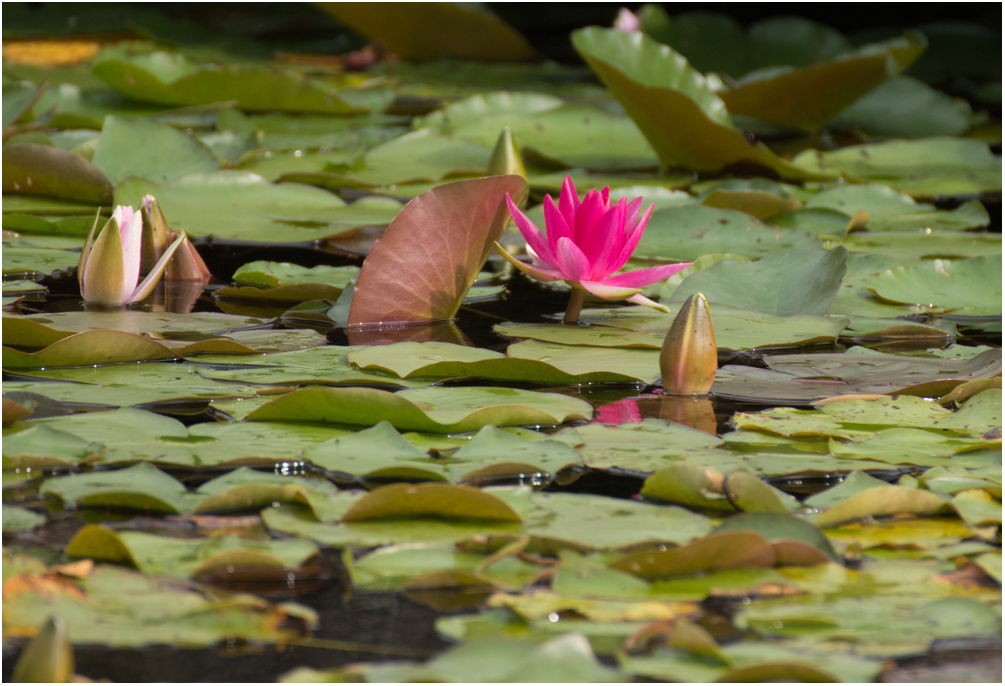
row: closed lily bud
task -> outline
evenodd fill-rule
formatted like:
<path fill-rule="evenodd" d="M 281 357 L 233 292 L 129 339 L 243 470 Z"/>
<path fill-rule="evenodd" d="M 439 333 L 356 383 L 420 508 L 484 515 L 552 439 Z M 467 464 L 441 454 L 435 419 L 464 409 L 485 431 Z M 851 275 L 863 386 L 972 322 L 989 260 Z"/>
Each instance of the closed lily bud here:
<path fill-rule="evenodd" d="M 81 293 L 86 303 L 109 306 L 120 306 L 142 300 L 151 292 L 166 268 L 168 261 L 181 244 L 183 236 L 174 241 L 165 251 L 143 282 L 139 282 L 141 263 L 143 222 L 141 213 L 128 206 L 115 207 L 111 218 L 94 238 L 100 219 L 100 211 L 96 216 L 84 246 L 78 266 L 78 277 Z"/>
<path fill-rule="evenodd" d="M 488 166 L 488 176 L 503 175 L 518 175 L 527 180 L 527 173 L 522 158 L 517 148 L 509 127 L 504 127 L 499 137 Z"/>
<path fill-rule="evenodd" d="M 715 337 L 707 301 L 702 293 L 695 293 L 686 300 L 673 322 L 662 346 L 659 361 L 664 392 L 673 395 L 705 395 L 710 392 L 718 365 Z"/>
<path fill-rule="evenodd" d="M 148 194 L 144 197 L 141 207 L 141 212 L 143 219 L 143 237 L 141 265 L 143 269 L 152 269 L 163 255 L 168 246 L 181 237 L 182 242 L 168 263 L 166 271 L 167 282 L 186 281 L 196 281 L 205 284 L 212 275 L 201 257 L 184 233 L 178 233 L 171 230 L 164 214 L 154 196 Z"/>
<path fill-rule="evenodd" d="M 14 682 L 27 683 L 62 683 L 69 682 L 74 674 L 75 666 L 72 647 L 67 637 L 65 625 L 62 619 L 57 616 L 52 616 L 44 623 L 36 635 L 23 649 L 15 667 L 12 677 Z"/>
<path fill-rule="evenodd" d="M 143 199 L 140 210 L 143 224 L 141 254 L 141 269 L 150 271 L 155 266 L 171 242 L 171 232 L 165 217 L 154 196 L 148 194 Z"/>

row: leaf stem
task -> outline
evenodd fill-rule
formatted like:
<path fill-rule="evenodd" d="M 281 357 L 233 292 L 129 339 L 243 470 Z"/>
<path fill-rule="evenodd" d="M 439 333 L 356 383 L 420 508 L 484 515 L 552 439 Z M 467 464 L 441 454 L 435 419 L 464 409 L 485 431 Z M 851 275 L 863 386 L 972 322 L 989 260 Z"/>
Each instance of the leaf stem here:
<path fill-rule="evenodd" d="M 572 288 L 569 303 L 562 322 L 567 325 L 575 325 L 579 323 L 579 315 L 583 306 L 586 292 L 576 288 Z"/>

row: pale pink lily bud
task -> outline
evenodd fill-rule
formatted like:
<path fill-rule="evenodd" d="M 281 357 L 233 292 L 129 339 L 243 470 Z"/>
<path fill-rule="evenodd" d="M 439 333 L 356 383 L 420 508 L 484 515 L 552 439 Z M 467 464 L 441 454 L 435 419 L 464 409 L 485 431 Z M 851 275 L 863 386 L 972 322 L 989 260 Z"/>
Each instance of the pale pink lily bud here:
<path fill-rule="evenodd" d="M 626 8 L 620 8 L 614 23 L 613 28 L 623 32 L 629 33 L 641 31 L 641 23 L 637 16 L 632 12 Z"/>
<path fill-rule="evenodd" d="M 149 294 L 162 275 L 170 258 L 181 243 L 180 238 L 167 249 L 161 259 L 143 282 L 139 283 L 143 227 L 142 215 L 131 207 L 119 205 L 113 211 L 112 216 L 95 237 L 100 218 L 100 210 L 86 240 L 78 266 L 78 280 L 82 296 L 87 303 L 109 306 L 120 306 L 141 300 Z"/>

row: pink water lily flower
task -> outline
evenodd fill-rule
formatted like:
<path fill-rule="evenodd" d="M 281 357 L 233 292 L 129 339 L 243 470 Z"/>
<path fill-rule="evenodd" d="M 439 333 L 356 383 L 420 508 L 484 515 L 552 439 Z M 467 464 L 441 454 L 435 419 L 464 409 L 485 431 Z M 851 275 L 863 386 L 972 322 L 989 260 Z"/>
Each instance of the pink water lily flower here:
<path fill-rule="evenodd" d="M 558 207 L 549 195 L 544 199 L 545 235 L 519 209 L 507 193 L 507 201 L 512 217 L 527 242 L 527 251 L 533 263 L 529 265 L 512 257 L 496 242 L 495 247 L 502 256 L 527 275 L 541 281 L 563 280 L 574 290 L 564 320 L 566 324 L 576 324 L 586 292 L 610 300 L 623 300 L 667 311 L 664 307 L 641 295 L 640 291 L 643 287 L 662 280 L 688 267 L 691 263 L 663 265 L 617 274 L 630 257 L 640 239 L 654 207 L 650 206 L 640 219 L 641 197 L 628 202 L 625 197 L 615 204 L 611 203 L 607 186 L 601 191 L 592 188 L 580 203 L 572 178 L 567 176 L 563 184 Z"/>
<path fill-rule="evenodd" d="M 100 221 L 100 210 L 97 215 L 85 243 L 78 266 L 78 280 L 82 297 L 86 303 L 107 306 L 120 306 L 142 300 L 151 292 L 164 272 L 168 262 L 182 241 L 180 237 L 169 247 L 143 282 L 138 285 L 140 274 L 143 243 L 143 225 L 141 213 L 128 206 L 115 206 L 111 217 L 95 238 L 94 234 Z"/>

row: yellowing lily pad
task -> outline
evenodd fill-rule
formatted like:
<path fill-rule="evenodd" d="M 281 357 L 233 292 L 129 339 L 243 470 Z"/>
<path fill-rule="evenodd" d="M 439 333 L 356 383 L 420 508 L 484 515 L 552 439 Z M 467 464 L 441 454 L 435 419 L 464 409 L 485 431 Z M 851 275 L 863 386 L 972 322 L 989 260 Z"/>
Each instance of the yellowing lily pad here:
<path fill-rule="evenodd" d="M 475 430 L 489 423 L 499 426 L 526 425 L 556 425 L 573 418 L 585 418 L 592 415 L 592 407 L 584 401 L 560 395 L 501 388 L 435 388 L 404 391 L 394 394 L 375 389 L 357 388 L 330 388 L 326 389 L 302 389 L 281 397 L 248 415 L 249 421 L 279 421 L 290 420 L 362 425 L 367 426 L 385 419 L 399 429 L 446 433 Z"/>

